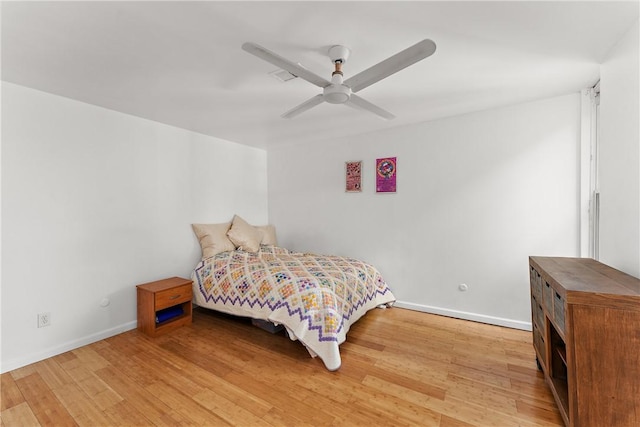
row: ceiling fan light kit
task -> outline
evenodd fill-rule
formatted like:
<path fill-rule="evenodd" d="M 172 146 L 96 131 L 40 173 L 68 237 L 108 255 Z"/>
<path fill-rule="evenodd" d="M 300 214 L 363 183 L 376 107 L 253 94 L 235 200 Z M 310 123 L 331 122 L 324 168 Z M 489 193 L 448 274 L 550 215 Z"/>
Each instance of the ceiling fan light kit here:
<path fill-rule="evenodd" d="M 301 66 L 280 56 L 257 44 L 248 42 L 242 45 L 242 49 L 274 65 L 323 89 L 323 93 L 315 96 L 290 110 L 282 115 L 283 118 L 292 118 L 323 102 L 334 104 L 345 104 L 366 110 L 384 119 L 394 119 L 394 115 L 357 95 L 355 93 L 433 54 L 436 49 L 435 42 L 426 39 L 388 58 L 344 81 L 342 66 L 347 61 L 351 51 L 343 45 L 335 45 L 329 48 L 328 55 L 335 67 L 330 82 Z"/>
<path fill-rule="evenodd" d="M 334 71 L 330 85 L 324 87 L 323 92 L 324 101 L 334 104 L 341 104 L 346 102 L 350 99 L 351 95 L 351 89 L 347 86 L 343 84 L 343 76 L 341 71 Z"/>

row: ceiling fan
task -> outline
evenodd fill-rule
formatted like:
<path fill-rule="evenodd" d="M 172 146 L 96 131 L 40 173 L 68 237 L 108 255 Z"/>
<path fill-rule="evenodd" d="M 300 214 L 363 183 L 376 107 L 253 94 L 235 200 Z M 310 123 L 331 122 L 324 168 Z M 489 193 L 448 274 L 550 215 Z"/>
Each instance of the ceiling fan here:
<path fill-rule="evenodd" d="M 292 118 L 324 102 L 335 104 L 345 104 L 361 108 L 386 119 L 392 119 L 396 116 L 355 94 L 361 90 L 419 61 L 433 54 L 436 49 L 435 43 L 429 39 L 425 39 L 410 47 L 347 79 L 343 79 L 342 65 L 348 60 L 350 49 L 340 45 L 334 45 L 328 50 L 328 55 L 335 67 L 330 81 L 327 80 L 308 70 L 299 64 L 294 63 L 259 45 L 249 42 L 243 44 L 242 49 L 274 65 L 323 89 L 323 93 L 313 97 L 283 114 L 282 118 Z"/>

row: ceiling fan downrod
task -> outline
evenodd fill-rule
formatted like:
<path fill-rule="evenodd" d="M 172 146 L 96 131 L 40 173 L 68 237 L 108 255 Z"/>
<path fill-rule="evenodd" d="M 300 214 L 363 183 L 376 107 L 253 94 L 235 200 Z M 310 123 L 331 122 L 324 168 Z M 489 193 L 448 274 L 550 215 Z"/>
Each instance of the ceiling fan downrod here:
<path fill-rule="evenodd" d="M 333 63 L 335 64 L 335 69 L 332 74 L 332 76 L 338 74 L 343 75 L 342 68 L 342 62 L 341 60 L 337 60 Z"/>
<path fill-rule="evenodd" d="M 328 53 L 331 60 L 334 64 L 334 70 L 332 74 L 331 83 L 323 89 L 323 97 L 326 102 L 333 104 L 342 104 L 348 102 L 351 96 L 351 88 L 343 84 L 343 77 L 342 66 L 346 61 L 350 53 L 350 50 L 344 46 L 338 45 L 334 45 L 329 49 Z"/>

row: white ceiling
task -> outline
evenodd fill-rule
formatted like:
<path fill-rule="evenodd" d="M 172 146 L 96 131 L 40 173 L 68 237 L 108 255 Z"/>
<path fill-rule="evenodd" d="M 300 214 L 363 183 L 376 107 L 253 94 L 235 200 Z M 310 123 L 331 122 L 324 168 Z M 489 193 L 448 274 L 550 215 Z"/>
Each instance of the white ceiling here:
<path fill-rule="evenodd" d="M 3 80 L 224 139 L 265 149 L 281 143 L 302 143 L 357 134 L 505 105 L 575 92 L 597 82 L 600 65 L 610 48 L 638 18 L 638 0 L 634 1 L 460 2 L 330 2 L 287 1 L 283 2 L 2 2 L 2 76 Z M 393 121 L 384 121 L 371 114 L 341 105 L 322 104 L 293 119 L 282 119 L 279 115 L 320 92 L 318 88 L 300 78 L 283 83 L 268 75 L 275 67 L 241 50 L 242 42 L 253 41 L 329 79 L 333 67 L 325 52 L 330 45 L 344 44 L 353 51 L 344 69 L 346 79 L 425 38 L 437 42 L 436 54 L 359 92 L 361 96 L 398 116 Z"/>

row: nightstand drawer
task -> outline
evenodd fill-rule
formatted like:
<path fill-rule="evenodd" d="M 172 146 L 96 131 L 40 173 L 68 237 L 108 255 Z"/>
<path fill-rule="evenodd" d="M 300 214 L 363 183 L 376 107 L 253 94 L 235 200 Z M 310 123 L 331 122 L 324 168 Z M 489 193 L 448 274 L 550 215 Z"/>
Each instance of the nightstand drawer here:
<path fill-rule="evenodd" d="M 176 287 L 160 291 L 155 294 L 155 307 L 156 311 L 176 305 L 184 302 L 191 301 L 192 297 L 192 284 L 186 284 Z"/>

